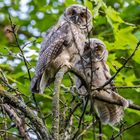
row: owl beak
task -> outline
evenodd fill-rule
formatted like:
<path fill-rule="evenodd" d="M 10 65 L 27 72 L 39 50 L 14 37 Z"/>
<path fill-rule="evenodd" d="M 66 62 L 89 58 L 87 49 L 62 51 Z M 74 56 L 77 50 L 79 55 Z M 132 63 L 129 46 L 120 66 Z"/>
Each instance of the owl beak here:
<path fill-rule="evenodd" d="M 73 17 L 73 21 L 76 25 L 79 21 L 79 15 L 77 14 L 76 13 Z"/>
<path fill-rule="evenodd" d="M 78 23 L 79 19 L 79 15 L 76 15 L 75 18 L 75 23 Z"/>

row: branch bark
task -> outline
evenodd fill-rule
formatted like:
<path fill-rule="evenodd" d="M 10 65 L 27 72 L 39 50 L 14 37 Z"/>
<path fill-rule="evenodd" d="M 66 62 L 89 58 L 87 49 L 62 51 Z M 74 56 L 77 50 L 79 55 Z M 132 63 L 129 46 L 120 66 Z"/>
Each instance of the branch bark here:
<path fill-rule="evenodd" d="M 26 140 L 31 140 L 26 131 L 27 131 L 25 122 L 25 118 L 23 117 L 19 117 L 14 109 L 9 106 L 10 105 L 5 104 L 3 105 L 7 113 L 11 120 L 13 119 L 16 124 L 17 127 L 19 131 L 19 133 L 23 139 L 24 138 Z"/>
<path fill-rule="evenodd" d="M 53 111 L 52 110 L 53 114 L 53 118 L 52 131 L 53 132 L 52 134 L 52 138 L 53 140 L 57 140 L 61 139 L 59 137 L 59 119 L 60 121 L 59 117 L 60 113 L 59 108 L 59 96 L 61 84 L 64 74 L 68 71 L 68 67 L 66 66 L 65 66 L 61 68 L 57 73 L 55 77 L 54 88 L 52 103 Z"/>
<path fill-rule="evenodd" d="M 70 71 L 80 78 L 80 79 L 82 82 L 82 83 L 90 94 L 89 88 L 90 90 L 89 84 L 86 82 L 85 75 L 78 70 L 79 69 L 74 68 L 73 67 Z M 115 104 L 121 106 L 123 106 L 122 103 L 116 101 L 111 99 L 109 99 L 105 97 L 101 97 L 96 94 L 94 97 L 95 99 L 106 102 L 111 104 Z M 137 110 L 140 110 L 140 106 L 138 105 L 136 105 L 130 102 L 129 105 L 128 109 L 129 108 Z M 97 88 L 93 90 L 98 90 L 98 88 Z M 102 90 L 100 88 L 99 86 L 99 90 Z M 106 87 L 104 88 L 103 86 L 103 89 L 106 89 Z"/>
<path fill-rule="evenodd" d="M 0 102 L 0 104 L 6 104 L 10 105 L 19 110 L 23 113 L 25 117 L 27 117 L 30 121 L 32 125 L 33 125 L 40 135 L 41 139 L 46 140 L 50 140 L 50 136 L 48 130 L 44 124 L 43 123 L 41 119 L 28 107 L 27 107 L 25 103 L 17 98 L 6 91 L 0 90 L 0 98 L 2 98 L 2 102 Z"/>
<path fill-rule="evenodd" d="M 117 100 L 110 99 L 106 97 L 95 95 L 94 98 L 98 100 L 112 104 L 116 104 L 117 105 L 122 106 L 124 105 L 120 102 L 115 101 Z M 128 108 L 135 109 L 136 110 L 140 110 L 140 106 L 138 105 L 132 104 L 134 103 L 129 102 L 129 104 Z"/>

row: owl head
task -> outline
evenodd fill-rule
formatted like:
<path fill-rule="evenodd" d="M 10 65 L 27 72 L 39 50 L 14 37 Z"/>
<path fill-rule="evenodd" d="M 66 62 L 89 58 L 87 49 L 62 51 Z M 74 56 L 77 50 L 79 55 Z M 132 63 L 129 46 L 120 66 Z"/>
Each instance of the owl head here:
<path fill-rule="evenodd" d="M 65 19 L 71 23 L 78 25 L 82 30 L 82 28 L 85 29 L 88 27 L 89 30 L 91 30 L 92 26 L 92 15 L 90 11 L 85 7 L 81 5 L 75 4 L 67 8 L 66 9 L 64 13 L 64 15 Z"/>
<path fill-rule="evenodd" d="M 107 52 L 105 44 L 99 39 L 95 38 L 91 38 L 90 40 L 86 42 L 86 48 L 85 46 L 84 56 L 85 58 L 89 58 L 92 52 L 92 58 L 94 62 L 101 61 L 102 60 L 106 61 L 108 54 L 108 52 Z"/>

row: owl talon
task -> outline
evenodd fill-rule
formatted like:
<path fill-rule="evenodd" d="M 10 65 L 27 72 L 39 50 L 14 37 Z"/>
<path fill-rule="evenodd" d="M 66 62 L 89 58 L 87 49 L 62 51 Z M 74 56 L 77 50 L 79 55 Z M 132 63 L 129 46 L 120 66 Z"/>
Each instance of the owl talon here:
<path fill-rule="evenodd" d="M 63 66 L 67 66 L 70 70 L 73 66 L 71 63 L 67 62 L 65 63 L 62 65 L 61 64 L 61 69 Z"/>
<path fill-rule="evenodd" d="M 122 101 L 122 103 L 125 110 L 127 107 L 129 107 L 130 101 L 125 99 Z"/>

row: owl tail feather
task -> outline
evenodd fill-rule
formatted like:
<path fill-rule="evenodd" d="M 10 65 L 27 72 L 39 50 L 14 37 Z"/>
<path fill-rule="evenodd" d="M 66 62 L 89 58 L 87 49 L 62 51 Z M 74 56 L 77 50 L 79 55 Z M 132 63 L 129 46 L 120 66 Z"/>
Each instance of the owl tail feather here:
<path fill-rule="evenodd" d="M 54 80 L 56 78 L 52 77 L 49 77 L 49 73 L 48 75 L 47 72 L 44 72 L 42 75 L 38 76 L 34 76 L 31 81 L 31 85 L 30 86 L 31 92 L 36 93 L 43 93 L 46 87 L 50 85 Z"/>
<path fill-rule="evenodd" d="M 100 101 L 95 101 L 95 104 L 94 105 L 97 112 L 101 120 L 104 124 L 107 124 L 114 125 L 118 123 L 122 120 L 124 112 L 123 111 L 123 107 L 119 106 L 106 103 L 104 103 Z"/>
<path fill-rule="evenodd" d="M 41 79 L 42 76 L 38 77 L 40 76 L 34 76 L 31 81 L 30 88 L 31 92 L 35 93 L 39 93 L 40 91 L 39 87 Z"/>
<path fill-rule="evenodd" d="M 35 76 L 32 78 L 30 88 L 31 88 L 31 92 L 36 93 L 43 93 L 48 82 L 48 78 L 46 76 L 45 71 L 43 74 L 39 76 Z"/>

